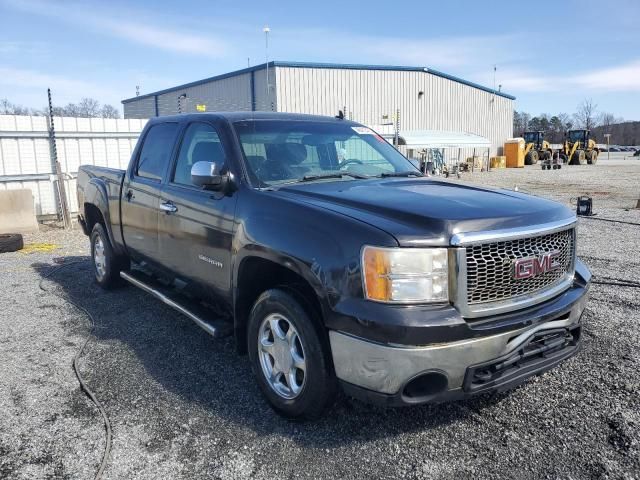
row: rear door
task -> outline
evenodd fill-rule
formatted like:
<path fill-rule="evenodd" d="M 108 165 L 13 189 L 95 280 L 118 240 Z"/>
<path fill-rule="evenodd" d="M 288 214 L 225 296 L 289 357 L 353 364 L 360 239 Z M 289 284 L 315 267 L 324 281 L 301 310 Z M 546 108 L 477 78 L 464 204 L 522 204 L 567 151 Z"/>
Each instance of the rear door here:
<path fill-rule="evenodd" d="M 158 244 L 158 218 L 162 181 L 167 171 L 172 158 L 179 128 L 179 124 L 175 122 L 153 124 L 147 131 L 137 155 L 129 169 L 122 188 L 121 211 L 123 238 L 128 250 L 135 259 L 157 262 L 159 253 Z"/>
<path fill-rule="evenodd" d="M 223 131 L 216 120 L 191 122 L 185 129 L 174 166 L 169 173 L 169 178 L 162 192 L 161 201 L 164 207 L 159 216 L 159 241 L 162 263 L 198 292 L 199 296 L 217 301 L 226 301 L 230 299 L 231 285 L 231 256 L 235 209 L 237 195 L 203 190 L 191 183 L 191 166 L 198 161 L 214 162 L 222 166 L 223 173 L 229 168 L 228 140 L 223 140 Z"/>

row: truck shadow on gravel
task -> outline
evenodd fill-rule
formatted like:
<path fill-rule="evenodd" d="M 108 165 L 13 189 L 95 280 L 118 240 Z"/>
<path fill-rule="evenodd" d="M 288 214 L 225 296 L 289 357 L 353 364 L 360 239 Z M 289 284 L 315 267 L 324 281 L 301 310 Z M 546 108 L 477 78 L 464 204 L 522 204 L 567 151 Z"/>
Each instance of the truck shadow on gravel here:
<path fill-rule="evenodd" d="M 183 435 L 226 437 L 224 430 L 228 429 L 232 442 L 242 440 L 233 436 L 245 431 L 232 427 L 241 426 L 260 436 L 277 435 L 289 437 L 300 445 L 315 448 L 327 448 L 401 435 L 408 432 L 429 430 L 463 420 L 483 422 L 477 413 L 501 400 L 506 395 L 482 396 L 466 402 L 395 409 L 377 408 L 342 396 L 321 420 L 306 423 L 289 421 L 278 416 L 263 398 L 254 380 L 248 358 L 237 354 L 233 338 L 213 339 L 189 320 L 145 293 L 131 286 L 105 291 L 95 284 L 89 256 L 59 258 L 64 268 L 54 272 L 51 264 L 35 263 L 30 266 L 43 277 L 43 302 L 50 295 L 58 295 L 70 300 L 88 311 L 95 318 L 94 341 L 90 342 L 81 363 L 83 374 L 116 423 L 138 424 L 148 430 L 153 440 L 145 445 L 151 450 L 170 444 L 176 437 Z M 77 310 L 77 320 L 63 323 L 62 314 L 59 323 L 78 346 L 89 331 L 89 321 L 84 313 L 69 305 L 69 312 Z"/>

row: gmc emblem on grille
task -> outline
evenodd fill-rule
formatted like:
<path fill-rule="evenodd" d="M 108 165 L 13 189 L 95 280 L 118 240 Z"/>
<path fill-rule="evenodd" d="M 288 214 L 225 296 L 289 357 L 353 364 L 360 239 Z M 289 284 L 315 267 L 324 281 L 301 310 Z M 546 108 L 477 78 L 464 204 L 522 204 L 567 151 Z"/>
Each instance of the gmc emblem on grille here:
<path fill-rule="evenodd" d="M 556 251 L 547 252 L 535 257 L 528 257 L 514 260 L 514 278 L 517 280 L 521 280 L 534 277 L 541 274 L 558 269 L 561 266 L 559 261 L 560 251 L 554 250 Z"/>

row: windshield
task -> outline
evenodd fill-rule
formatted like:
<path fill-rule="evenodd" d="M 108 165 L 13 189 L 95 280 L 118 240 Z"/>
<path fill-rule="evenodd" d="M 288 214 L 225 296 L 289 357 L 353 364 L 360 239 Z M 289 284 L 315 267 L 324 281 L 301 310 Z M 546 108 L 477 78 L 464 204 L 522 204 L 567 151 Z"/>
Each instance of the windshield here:
<path fill-rule="evenodd" d="M 360 178 L 407 172 L 420 172 L 388 142 L 368 128 L 345 123 L 330 122 L 265 120 L 240 121 L 234 124 L 243 150 L 252 183 L 259 187 L 306 181 L 321 180 L 328 177 L 334 180 Z"/>
<path fill-rule="evenodd" d="M 585 132 L 581 130 L 576 130 L 578 131 L 569 131 L 568 135 L 571 142 L 576 142 L 580 141 L 581 142 L 583 141 Z"/>
<path fill-rule="evenodd" d="M 525 132 L 523 137 L 526 143 L 537 143 L 538 139 L 538 132 Z"/>

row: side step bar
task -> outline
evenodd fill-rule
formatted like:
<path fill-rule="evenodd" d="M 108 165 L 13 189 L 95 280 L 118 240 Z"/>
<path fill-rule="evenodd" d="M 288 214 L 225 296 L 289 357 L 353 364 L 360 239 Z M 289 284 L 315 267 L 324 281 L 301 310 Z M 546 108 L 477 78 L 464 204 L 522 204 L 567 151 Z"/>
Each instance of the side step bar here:
<path fill-rule="evenodd" d="M 226 336 L 230 334 L 232 329 L 230 325 L 217 325 L 203 318 L 208 315 L 205 308 L 183 296 L 173 291 L 169 288 L 165 287 L 157 282 L 151 277 L 139 271 L 133 270 L 120 272 L 120 277 L 135 286 L 148 293 L 187 317 L 212 336 L 218 338 Z"/>

